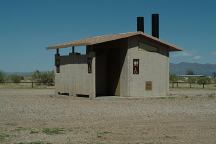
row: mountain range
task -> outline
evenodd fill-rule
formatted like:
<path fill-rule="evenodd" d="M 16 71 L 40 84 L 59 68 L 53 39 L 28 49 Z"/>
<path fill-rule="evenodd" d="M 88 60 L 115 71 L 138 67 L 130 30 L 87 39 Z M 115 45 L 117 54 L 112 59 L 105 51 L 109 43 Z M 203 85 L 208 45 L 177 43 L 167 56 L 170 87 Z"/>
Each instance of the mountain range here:
<path fill-rule="evenodd" d="M 186 74 L 188 70 L 193 71 L 193 73 L 199 75 L 212 76 L 213 72 L 216 72 L 216 64 L 210 64 L 206 63 L 208 64 L 192 63 L 182 62 L 177 64 L 171 63 L 170 64 L 170 72 L 171 74 L 182 75 Z"/>

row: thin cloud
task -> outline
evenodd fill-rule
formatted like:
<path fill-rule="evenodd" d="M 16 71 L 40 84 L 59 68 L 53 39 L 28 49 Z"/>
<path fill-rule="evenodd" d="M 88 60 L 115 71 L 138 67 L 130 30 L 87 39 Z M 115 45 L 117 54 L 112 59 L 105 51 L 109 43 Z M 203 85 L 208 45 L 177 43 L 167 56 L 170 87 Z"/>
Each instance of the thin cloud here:
<path fill-rule="evenodd" d="M 202 56 L 197 56 L 199 55 L 195 56 L 191 59 L 195 60 L 199 60 L 201 57 Z"/>
<path fill-rule="evenodd" d="M 202 58 L 201 54 L 200 56 L 196 51 L 191 51 L 187 52 L 189 51 L 183 51 L 185 52 L 178 53 L 174 55 L 173 54 L 173 58 L 179 61 L 183 61 L 194 62 L 199 62 Z"/>
<path fill-rule="evenodd" d="M 188 52 L 183 52 L 182 51 L 181 56 L 183 56 L 187 57 L 192 56 L 192 54 Z"/>
<path fill-rule="evenodd" d="M 216 51 L 214 51 L 210 53 L 213 55 L 216 56 Z"/>
<path fill-rule="evenodd" d="M 177 57 L 188 57 L 192 56 L 192 54 L 188 52 L 184 52 L 186 51 L 182 52 L 176 53 L 172 56 Z"/>

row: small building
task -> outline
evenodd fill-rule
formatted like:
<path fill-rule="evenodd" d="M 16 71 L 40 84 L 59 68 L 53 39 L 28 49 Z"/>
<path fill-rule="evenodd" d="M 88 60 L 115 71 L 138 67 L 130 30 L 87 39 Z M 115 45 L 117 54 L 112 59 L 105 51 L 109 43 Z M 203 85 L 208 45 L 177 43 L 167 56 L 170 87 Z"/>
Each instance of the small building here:
<path fill-rule="evenodd" d="M 190 78 L 196 78 L 205 77 L 205 75 L 179 75 L 177 76 L 186 80 L 188 80 Z"/>
<path fill-rule="evenodd" d="M 65 94 L 77 96 L 81 95 L 84 96 L 88 96 L 91 98 L 104 95 L 109 96 L 133 96 L 137 97 L 148 96 L 163 96 L 167 95 L 169 88 L 169 52 L 176 51 L 181 51 L 178 48 L 159 39 L 159 14 L 152 14 L 152 36 L 148 35 L 144 33 L 144 17 L 137 17 L 137 31 L 117 34 L 92 37 L 80 40 L 60 44 L 48 47 L 48 49 L 56 49 L 55 62 L 56 69 L 55 74 L 55 90 L 57 94 Z M 76 46 L 86 46 L 86 54 L 80 54 L 73 51 Z M 67 48 L 72 46 L 72 52 L 67 55 L 60 55 L 59 50 L 63 48 Z"/>

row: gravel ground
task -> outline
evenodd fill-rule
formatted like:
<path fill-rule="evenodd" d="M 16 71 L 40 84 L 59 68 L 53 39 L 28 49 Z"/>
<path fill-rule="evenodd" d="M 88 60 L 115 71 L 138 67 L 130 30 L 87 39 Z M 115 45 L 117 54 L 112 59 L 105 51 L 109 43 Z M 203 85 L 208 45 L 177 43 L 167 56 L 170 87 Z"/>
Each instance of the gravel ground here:
<path fill-rule="evenodd" d="M 85 98 L 81 98 L 65 96 L 54 96 L 54 89 L 0 89 L 0 143 L 4 144 L 81 144 L 157 144 L 216 144 L 216 101 L 215 92 L 207 90 L 177 89 L 172 89 L 169 94 L 176 97 L 146 98 L 137 99 L 119 98 L 98 98 L 91 100 Z"/>

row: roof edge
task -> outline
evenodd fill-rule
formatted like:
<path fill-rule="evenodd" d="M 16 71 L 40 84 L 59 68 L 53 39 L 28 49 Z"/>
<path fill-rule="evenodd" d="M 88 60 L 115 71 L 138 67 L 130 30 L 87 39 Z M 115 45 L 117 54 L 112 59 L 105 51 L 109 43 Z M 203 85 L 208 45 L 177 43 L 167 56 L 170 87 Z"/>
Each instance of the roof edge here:
<path fill-rule="evenodd" d="M 63 44 L 58 44 L 46 47 L 47 50 L 51 50 L 56 49 L 66 48 L 74 46 L 82 46 L 93 45 L 106 42 L 112 41 L 120 39 L 127 38 L 133 36 L 140 35 L 148 39 L 152 40 L 161 44 L 168 48 L 168 51 L 182 51 L 182 49 L 178 48 L 177 47 L 177 46 L 170 44 L 166 42 L 162 41 L 161 40 L 157 38 L 146 34 L 142 32 L 129 32 L 125 33 L 122 33 L 109 35 L 105 35 L 99 36 L 91 37 L 84 39 L 69 42 L 61 43 Z"/>

